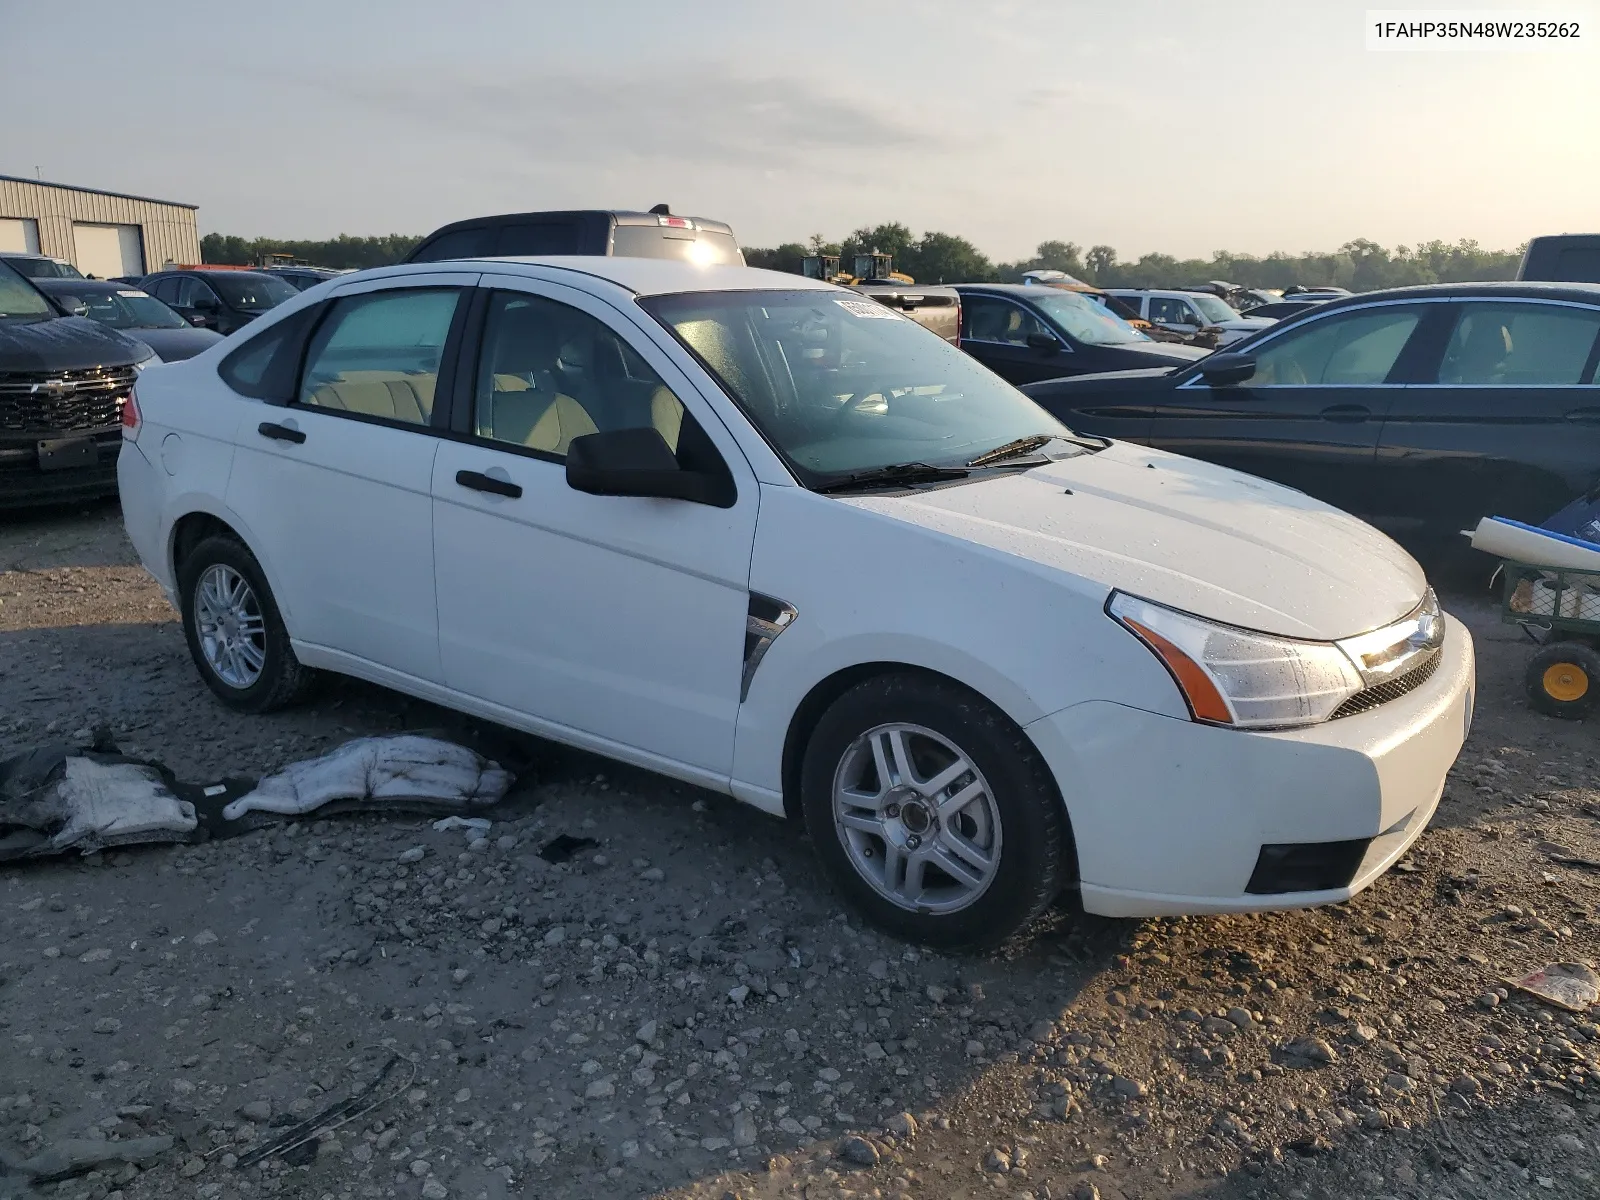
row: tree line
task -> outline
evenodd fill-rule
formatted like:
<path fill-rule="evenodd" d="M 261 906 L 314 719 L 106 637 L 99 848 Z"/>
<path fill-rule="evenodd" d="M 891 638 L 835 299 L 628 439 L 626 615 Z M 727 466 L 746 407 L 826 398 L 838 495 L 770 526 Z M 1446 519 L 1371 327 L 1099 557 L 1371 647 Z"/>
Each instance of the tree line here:
<path fill-rule="evenodd" d="M 1469 238 L 1450 243 L 1440 240 L 1388 249 L 1368 239 L 1354 239 L 1332 252 L 1275 253 L 1262 257 L 1218 251 L 1208 259 L 1184 259 L 1152 252 L 1134 261 L 1122 261 L 1113 247 L 1097 244 L 1086 249 L 1073 242 L 1054 240 L 1040 243 L 1031 258 L 1014 262 L 993 262 L 964 237 L 928 231 L 916 237 L 905 224 L 892 223 L 858 229 L 838 243 L 814 234 L 806 243 L 786 243 L 774 248 L 745 248 L 749 265 L 799 273 L 804 256 L 838 254 L 846 271 L 856 253 L 877 252 L 893 255 L 896 268 L 920 282 L 1017 282 L 1029 270 L 1056 269 L 1099 287 L 1182 287 L 1219 279 L 1249 287 L 1340 286 L 1357 292 L 1404 285 L 1513 279 L 1524 248 L 1488 251 Z"/>
<path fill-rule="evenodd" d="M 895 267 L 920 282 L 1016 282 L 1028 270 L 1055 269 L 1101 287 L 1183 287 L 1215 279 L 1251 287 L 1340 286 L 1358 292 L 1402 285 L 1511 279 L 1514 275 L 1523 250 L 1484 250 L 1474 240 L 1434 241 L 1388 249 L 1368 239 L 1353 239 L 1331 252 L 1275 253 L 1262 257 L 1218 251 L 1208 259 L 1184 259 L 1152 252 L 1132 261 L 1121 261 L 1113 247 L 1054 240 L 1040 243 L 1031 258 L 1014 262 L 993 262 L 967 239 L 935 230 L 916 235 L 901 222 L 856 229 L 842 241 L 829 242 L 818 233 L 804 243 L 792 242 L 769 248 L 744 248 L 749 265 L 799 274 L 803 257 L 814 254 L 839 254 L 847 270 L 854 253 L 879 252 L 894 256 Z M 364 237 L 346 235 L 324 240 L 251 239 L 212 233 L 201 238 L 202 260 L 209 263 L 254 264 L 270 253 L 288 254 L 323 267 L 360 269 L 401 262 L 421 240 L 419 236 L 395 234 Z"/>

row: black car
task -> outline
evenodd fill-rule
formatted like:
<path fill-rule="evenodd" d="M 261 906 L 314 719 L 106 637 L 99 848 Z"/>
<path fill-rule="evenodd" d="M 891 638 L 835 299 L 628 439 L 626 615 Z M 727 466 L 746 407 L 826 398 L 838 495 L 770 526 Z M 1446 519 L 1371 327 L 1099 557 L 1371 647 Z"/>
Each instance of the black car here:
<path fill-rule="evenodd" d="M 729 225 L 719 221 L 673 215 L 663 203 L 646 212 L 603 210 L 545 211 L 474 218 L 446 225 L 426 236 L 405 260 L 412 263 L 476 257 L 542 255 L 588 255 L 681 259 L 709 264 L 744 265 L 744 257 Z"/>
<path fill-rule="evenodd" d="M 70 314 L 87 317 L 148 345 L 163 362 L 180 361 L 199 353 L 221 339 L 221 335 L 213 330 L 196 327 L 162 302 L 137 287 L 111 281 L 41 279 L 34 282 L 37 287 Z"/>
<path fill-rule="evenodd" d="M 262 272 L 279 279 L 293 287 L 299 292 L 339 276 L 342 272 L 333 269 L 305 266 L 286 266 L 282 267 L 261 267 Z"/>
<path fill-rule="evenodd" d="M 23 253 L 5 252 L 0 254 L 0 262 L 4 262 L 29 279 L 51 279 L 55 278 L 82 279 L 83 275 L 70 263 L 44 255 Z"/>
<path fill-rule="evenodd" d="M 278 304 L 299 294 L 294 287 L 262 271 L 246 269 L 200 269 L 162 271 L 145 276 L 140 287 L 193 323 L 216 331 L 224 336 L 237 330 Z"/>
<path fill-rule="evenodd" d="M 1221 464 L 1283 483 L 1366 519 L 1430 557 L 1487 514 L 1537 523 L 1591 487 L 1600 471 L 1600 386 L 1595 385 L 1600 349 L 1600 285 L 1478 283 L 1397 289 L 1329 300 L 1191 366 L 1175 370 L 1119 373 L 1050 382 L 1023 389 L 1046 409 L 1079 431 L 1122 438 Z"/>
<path fill-rule="evenodd" d="M 1059 288 L 1000 284 L 963 284 L 954 286 L 961 299 L 961 348 L 1009 382 L 1023 384 L 1068 376 L 1125 369 L 1185 365 L 1208 353 L 1196 347 L 1156 341 L 1139 331 L 1087 294 Z"/>
<path fill-rule="evenodd" d="M 1251 317 L 1275 320 L 1281 320 L 1297 315 L 1325 302 L 1324 300 L 1282 300 L 1257 305 L 1248 309 L 1244 314 Z"/>
<path fill-rule="evenodd" d="M 116 492 L 116 459 L 121 447 L 121 410 L 138 371 L 154 360 L 148 347 L 84 317 L 66 315 L 33 284 L 0 261 L 0 508 L 81 500 Z"/>

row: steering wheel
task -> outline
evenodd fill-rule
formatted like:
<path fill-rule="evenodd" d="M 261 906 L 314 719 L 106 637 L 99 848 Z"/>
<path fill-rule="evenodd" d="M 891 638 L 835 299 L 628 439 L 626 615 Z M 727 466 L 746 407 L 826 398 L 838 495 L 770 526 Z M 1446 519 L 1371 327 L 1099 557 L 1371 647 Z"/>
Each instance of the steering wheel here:
<path fill-rule="evenodd" d="M 859 411 L 865 402 L 875 396 L 880 397 L 887 404 L 890 399 L 891 385 L 878 378 L 874 377 L 855 389 L 853 393 L 833 414 L 833 421 L 841 421 L 846 413 Z"/>

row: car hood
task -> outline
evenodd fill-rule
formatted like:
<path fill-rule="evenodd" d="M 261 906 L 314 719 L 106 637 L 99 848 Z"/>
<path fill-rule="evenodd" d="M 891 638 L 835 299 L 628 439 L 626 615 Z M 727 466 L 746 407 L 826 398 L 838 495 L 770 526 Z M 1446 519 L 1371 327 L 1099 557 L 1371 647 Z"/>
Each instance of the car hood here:
<path fill-rule="evenodd" d="M 1019 390 L 1031 397 L 1049 396 L 1078 391 L 1089 392 L 1126 389 L 1143 390 L 1156 386 L 1154 381 L 1171 376 L 1178 362 L 1167 366 L 1088 373 L 1020 385 Z M 1204 358 L 1210 351 L 1202 350 L 1195 357 Z"/>
<path fill-rule="evenodd" d="M 1212 327 L 1230 330 L 1252 332 L 1269 327 L 1277 322 L 1268 318 L 1243 316 L 1239 318 L 1227 320 L 1217 323 Z"/>
<path fill-rule="evenodd" d="M 79 370 L 105 366 L 125 366 L 148 357 L 145 346 L 85 317 L 59 317 L 40 321 L 0 320 L 0 372 L 26 372 Z"/>
<path fill-rule="evenodd" d="M 222 339 L 222 335 L 213 330 L 192 327 L 180 328 L 137 328 L 124 331 L 127 336 L 135 338 L 149 346 L 165 362 L 181 361 L 200 353 Z"/>
<path fill-rule="evenodd" d="M 910 493 L 840 497 L 849 504 L 1205 617 L 1239 626 L 1297 638 L 1328 640 L 1350 636 L 1396 621 L 1414 609 L 1427 590 L 1424 575 L 1413 559 L 1378 530 L 1294 490 L 1202 462 L 1122 443 L 1033 469 Z"/>

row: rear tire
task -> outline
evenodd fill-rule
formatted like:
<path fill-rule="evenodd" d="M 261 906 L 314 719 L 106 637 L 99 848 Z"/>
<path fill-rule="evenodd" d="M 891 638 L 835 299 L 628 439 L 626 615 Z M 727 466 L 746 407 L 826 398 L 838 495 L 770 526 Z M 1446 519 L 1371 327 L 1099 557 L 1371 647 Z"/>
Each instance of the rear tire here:
<path fill-rule="evenodd" d="M 1021 730 L 984 700 L 962 687 L 928 675 L 906 672 L 874 677 L 850 689 L 826 710 L 811 735 L 801 768 L 801 798 L 806 826 L 829 879 L 869 921 L 897 937 L 944 949 L 978 949 L 1002 942 L 1047 908 L 1067 882 L 1070 839 L 1065 809 L 1047 767 Z"/>
<path fill-rule="evenodd" d="M 177 572 L 184 629 L 190 652 L 204 682 L 225 705 L 240 712 L 265 713 L 290 705 L 308 693 L 316 674 L 298 661 L 261 567 L 247 548 L 233 536 L 215 535 L 205 538 L 183 559 Z"/>
<path fill-rule="evenodd" d="M 1591 713 L 1600 699 L 1600 653 L 1585 643 L 1574 641 L 1561 641 L 1546 645 L 1532 656 L 1525 675 L 1525 685 L 1530 703 L 1538 712 L 1566 719 L 1582 719 Z"/>

